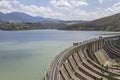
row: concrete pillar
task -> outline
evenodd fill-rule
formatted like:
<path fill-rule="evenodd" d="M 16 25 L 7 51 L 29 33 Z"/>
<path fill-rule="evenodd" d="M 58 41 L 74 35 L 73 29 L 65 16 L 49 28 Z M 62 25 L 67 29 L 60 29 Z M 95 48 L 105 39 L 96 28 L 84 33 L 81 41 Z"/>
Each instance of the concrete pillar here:
<path fill-rule="evenodd" d="M 95 53 L 97 50 L 97 41 L 95 41 Z"/>
<path fill-rule="evenodd" d="M 93 42 L 93 52 L 95 52 L 95 42 Z"/>
<path fill-rule="evenodd" d="M 98 49 L 99 45 L 98 40 L 96 42 L 96 51 L 98 51 L 99 47 Z"/>
<path fill-rule="evenodd" d="M 101 44 L 100 39 L 98 41 L 98 50 L 100 50 L 101 46 L 100 48 Z"/>

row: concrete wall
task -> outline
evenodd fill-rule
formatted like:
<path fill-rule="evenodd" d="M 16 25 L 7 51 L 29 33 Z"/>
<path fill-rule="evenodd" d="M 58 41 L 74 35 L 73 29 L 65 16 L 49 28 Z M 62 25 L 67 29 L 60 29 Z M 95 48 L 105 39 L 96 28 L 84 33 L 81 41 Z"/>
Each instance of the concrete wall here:
<path fill-rule="evenodd" d="M 120 36 L 113 36 L 111 37 L 105 37 L 103 38 L 101 37 L 97 39 L 93 39 L 86 41 L 78 43 L 74 43 L 73 46 L 65 50 L 55 57 L 55 59 L 50 63 L 46 72 L 45 73 L 45 80 L 73 80 L 71 79 L 77 80 L 84 79 L 91 80 L 103 78 L 103 80 L 107 80 L 106 74 L 108 74 L 108 72 L 104 75 L 100 72 L 102 69 L 101 65 L 107 65 L 110 60 L 116 58 L 116 56 L 119 56 L 119 54 L 115 53 L 113 49 L 110 49 L 112 48 L 107 46 L 112 44 L 111 43 L 113 44 L 113 41 L 119 40 Z M 92 72 L 92 68 L 89 67 L 94 67 L 95 70 L 99 72 Z M 115 78 L 115 80 L 119 80 L 117 79 Z M 87 69 L 90 68 L 91 70 Z M 78 71 L 81 70 L 80 72 Z M 117 75 L 116 73 L 115 75 Z M 87 66 L 88 65 L 90 66 Z M 85 77 L 86 76 L 88 77 Z"/>

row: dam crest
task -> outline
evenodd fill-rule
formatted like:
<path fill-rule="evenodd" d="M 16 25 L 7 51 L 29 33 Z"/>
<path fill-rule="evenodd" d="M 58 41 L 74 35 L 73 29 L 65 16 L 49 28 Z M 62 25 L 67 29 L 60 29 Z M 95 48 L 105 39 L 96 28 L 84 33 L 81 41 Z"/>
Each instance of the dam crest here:
<path fill-rule="evenodd" d="M 44 80 L 120 80 L 120 46 L 120 36 L 113 36 L 111 37 L 101 37 L 93 39 L 78 43 L 73 43 L 73 46 L 67 49 L 66 49 L 54 58 L 48 66 L 47 70 L 46 71 L 44 76 Z"/>

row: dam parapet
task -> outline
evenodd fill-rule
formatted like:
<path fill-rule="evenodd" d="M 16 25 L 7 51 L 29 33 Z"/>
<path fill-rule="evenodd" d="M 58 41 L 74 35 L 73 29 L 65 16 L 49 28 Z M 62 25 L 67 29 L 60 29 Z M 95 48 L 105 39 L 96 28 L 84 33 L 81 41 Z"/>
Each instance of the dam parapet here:
<path fill-rule="evenodd" d="M 120 36 L 111 36 L 109 37 L 102 37 L 96 38 L 89 40 L 88 40 L 81 42 L 73 43 L 73 46 L 67 49 L 66 49 L 54 58 L 49 65 L 46 72 L 45 73 L 44 80 L 120 80 L 120 48 L 117 44 L 116 41 L 120 40 Z"/>

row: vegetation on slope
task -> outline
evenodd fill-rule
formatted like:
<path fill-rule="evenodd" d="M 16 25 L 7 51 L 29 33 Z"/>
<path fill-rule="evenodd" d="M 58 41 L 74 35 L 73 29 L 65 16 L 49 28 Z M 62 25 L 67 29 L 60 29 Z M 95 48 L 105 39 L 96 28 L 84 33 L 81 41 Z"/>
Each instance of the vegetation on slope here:
<path fill-rule="evenodd" d="M 69 25 L 65 27 L 60 28 L 58 29 L 69 30 L 101 30 L 114 31 L 120 31 L 120 13 L 117 14 L 103 18 L 92 21 L 91 21 L 84 23 L 77 24 Z"/>
<path fill-rule="evenodd" d="M 3 30 L 29 30 L 44 29 L 57 29 L 63 27 L 67 27 L 65 26 L 78 23 L 85 22 L 83 21 L 47 21 L 35 22 L 37 23 L 33 22 L 21 22 L 7 21 L 0 20 L 0 29 Z"/>
<path fill-rule="evenodd" d="M 41 24 L 35 23 L 28 23 L 14 22 L 6 22 L 2 21 L 2 23 L 0 20 L 0 30 L 28 30 L 41 29 L 45 29 Z"/>
<path fill-rule="evenodd" d="M 28 30 L 43 29 L 51 29 L 66 30 L 99 30 L 114 31 L 120 31 L 120 13 L 118 14 L 117 14 L 110 16 L 99 19 L 92 21 L 87 22 L 89 21 L 57 21 L 59 20 L 55 21 L 48 21 L 32 22 L 21 22 L 7 21 L 2 21 L 4 20 L 0 19 L 0 29 L 3 30 Z"/>

